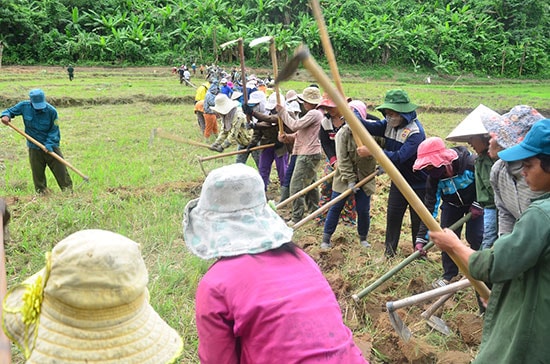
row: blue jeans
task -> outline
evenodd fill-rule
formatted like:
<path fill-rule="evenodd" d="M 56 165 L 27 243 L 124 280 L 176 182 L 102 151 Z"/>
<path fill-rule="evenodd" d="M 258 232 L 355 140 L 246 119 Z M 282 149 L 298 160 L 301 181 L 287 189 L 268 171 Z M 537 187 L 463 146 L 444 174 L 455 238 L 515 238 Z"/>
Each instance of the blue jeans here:
<path fill-rule="evenodd" d="M 496 208 L 484 208 L 484 213 L 483 217 L 484 221 L 484 231 L 483 240 L 481 245 L 481 249 L 490 249 L 495 241 L 498 237 L 498 231 L 497 212 Z"/>
<path fill-rule="evenodd" d="M 290 183 L 294 169 L 296 162 L 297 155 L 291 155 L 287 167 L 285 174 L 284 180 L 281 186 L 288 187 L 290 186 Z"/>
<path fill-rule="evenodd" d="M 357 230 L 360 237 L 366 237 L 368 234 L 370 226 L 370 203 L 371 197 L 367 195 L 361 188 L 355 194 L 357 217 Z M 332 235 L 336 229 L 340 216 L 340 214 L 347 200 L 343 199 L 332 206 L 331 206 L 326 217 L 323 233 Z M 331 201 L 342 194 L 334 191 L 333 190 L 331 197 Z"/>

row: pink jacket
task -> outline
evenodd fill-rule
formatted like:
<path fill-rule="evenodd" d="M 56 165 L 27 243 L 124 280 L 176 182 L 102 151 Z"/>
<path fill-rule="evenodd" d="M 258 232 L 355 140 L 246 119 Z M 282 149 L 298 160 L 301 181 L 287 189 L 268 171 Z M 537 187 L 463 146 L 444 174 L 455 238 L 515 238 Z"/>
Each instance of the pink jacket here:
<path fill-rule="evenodd" d="M 287 252 L 270 251 L 254 255 L 243 255 L 231 258 L 225 258 L 215 263 L 200 281 L 196 296 L 196 321 L 199 338 L 199 356 L 202 364 L 303 363 L 347 364 L 368 363 L 354 344 L 351 331 L 343 324 L 341 311 L 334 294 L 316 263 L 305 252 L 297 248 L 297 257 Z"/>

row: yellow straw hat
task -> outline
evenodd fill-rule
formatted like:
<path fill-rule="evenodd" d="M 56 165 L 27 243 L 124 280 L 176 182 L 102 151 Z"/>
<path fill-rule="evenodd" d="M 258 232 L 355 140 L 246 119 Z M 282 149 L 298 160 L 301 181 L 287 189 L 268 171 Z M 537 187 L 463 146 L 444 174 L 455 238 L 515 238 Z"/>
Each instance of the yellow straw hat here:
<path fill-rule="evenodd" d="M 3 328 L 7 335 L 23 352 L 27 363 L 47 364 L 60 363 L 97 363 L 110 364 L 121 363 L 160 364 L 173 363 L 183 352 L 183 342 L 178 333 L 162 320 L 149 303 L 149 296 L 147 288 L 148 275 L 138 244 L 119 234 L 102 230 L 83 230 L 69 236 L 57 244 L 51 253 L 46 255 L 46 267 L 9 291 L 3 303 Z"/>

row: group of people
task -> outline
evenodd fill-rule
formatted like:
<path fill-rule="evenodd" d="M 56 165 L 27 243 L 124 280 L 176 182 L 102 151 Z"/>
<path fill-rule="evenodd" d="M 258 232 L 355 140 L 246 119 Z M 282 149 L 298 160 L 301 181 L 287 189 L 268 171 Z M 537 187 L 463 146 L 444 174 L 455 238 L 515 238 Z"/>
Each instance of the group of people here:
<path fill-rule="evenodd" d="M 375 181 L 364 179 L 376 172 L 376 161 L 367 147 L 356 141 L 353 131 L 337 108 L 314 84 L 297 93 L 291 90 L 284 95 L 269 94 L 251 87 L 246 101 L 240 91 L 213 94 L 213 103 L 208 105 L 216 125 L 219 117 L 223 128 L 210 148 L 219 152 L 234 144 L 247 152 L 240 154 L 238 162 L 212 171 L 204 181 L 200 197 L 189 202 L 184 210 L 183 233 L 188 248 L 201 259 L 217 259 L 198 285 L 196 300 L 196 321 L 199 338 L 199 355 L 202 363 L 253 363 L 258 362 L 323 361 L 329 363 L 366 363 L 342 317 L 336 298 L 315 262 L 292 241 L 292 226 L 301 220 L 307 209 L 317 209 L 320 200 L 317 188 L 293 201 L 291 221 L 284 221 L 267 203 L 266 194 L 272 163 L 276 164 L 280 185 L 292 195 L 315 182 L 322 159 L 336 171 L 330 187 L 332 200 L 347 192 L 353 196 L 359 242 L 364 247 L 369 247 L 370 198 L 375 192 Z M 403 90 L 389 90 L 378 109 L 384 119 L 369 117 L 365 104 L 351 100 L 349 105 L 363 126 L 376 138 L 383 151 L 434 216 L 441 209 L 441 226 L 445 228 L 470 213 L 465 236 L 469 246 L 460 242 L 461 226 L 454 231 L 430 232 L 392 181 L 388 197 L 385 250 L 387 258 L 396 255 L 403 216 L 409 206 L 413 248 L 425 255 L 424 246 L 430 238 L 442 251 L 443 276 L 434 282 L 434 287 L 446 285 L 458 275 L 458 269 L 447 253 L 459 257 L 473 277 L 491 285 L 492 293 L 485 312 L 483 337 L 476 362 L 545 362 L 550 354 L 544 338 L 544 318 L 550 317 L 545 288 L 549 287 L 550 241 L 550 121 L 528 105 L 517 105 L 503 116 L 491 111 L 473 112 L 463 123 L 477 122 L 447 136 L 450 141 L 470 143 L 475 154 L 463 146 L 447 147 L 440 137 L 427 137 L 416 113 L 417 107 Z M 157 315 L 148 303 L 147 274 L 137 244 L 117 234 L 99 230 L 84 230 L 67 237 L 47 255 L 45 268 L 10 291 L 3 307 L 4 327 L 9 338 L 20 347 L 28 362 L 105 362 L 106 357 L 131 363 L 172 363 L 182 352 L 182 338 Z M 52 153 L 60 154 L 56 109 L 46 102 L 43 90 L 34 89 L 28 99 L 2 112 L 2 122 L 8 125 L 15 116 L 22 115 L 27 133 L 44 144 L 44 149 L 29 142 L 29 155 L 36 191 L 46 192 L 44 169 L 48 164 L 62 189 L 71 189 L 67 171 L 50 158 Z M 326 217 L 321 247 L 327 250 L 346 201 L 331 206 Z M 247 155 L 263 145 L 254 169 L 245 165 Z M 113 346 L 111 341 L 120 339 L 125 345 Z M 101 334 L 113 330 L 108 338 Z"/>

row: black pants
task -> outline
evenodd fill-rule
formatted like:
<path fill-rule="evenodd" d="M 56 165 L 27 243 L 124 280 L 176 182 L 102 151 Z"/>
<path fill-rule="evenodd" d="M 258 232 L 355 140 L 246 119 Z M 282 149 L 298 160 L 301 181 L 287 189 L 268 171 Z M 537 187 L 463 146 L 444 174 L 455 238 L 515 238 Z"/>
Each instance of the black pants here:
<path fill-rule="evenodd" d="M 469 220 L 465 225 L 466 225 L 465 237 L 471 248 L 475 250 L 479 250 L 483 238 L 484 224 L 483 217 L 477 217 L 479 218 Z M 441 206 L 441 228 L 449 227 L 469 212 L 470 206 L 459 207 L 443 202 Z M 454 262 L 447 253 L 443 252 L 442 253 L 443 278 L 449 281 L 458 274 L 458 268 Z M 462 226 L 454 231 L 459 238 L 461 236 Z"/>
<path fill-rule="evenodd" d="M 396 252 L 401 233 L 401 227 L 407 207 L 409 208 L 411 228 L 412 230 L 412 244 L 414 248 L 416 236 L 419 230 L 420 218 L 394 183 L 392 181 L 388 197 L 386 230 L 385 243 L 385 255 L 388 257 L 393 257 Z M 415 189 L 414 191 L 421 201 L 424 201 L 425 189 Z"/>
<path fill-rule="evenodd" d="M 59 186 L 63 190 L 68 189 L 72 189 L 72 181 L 65 165 L 50 155 L 41 150 L 37 149 L 29 148 L 29 158 L 35 190 L 39 193 L 44 193 L 47 189 L 47 182 L 45 172 L 46 165 L 51 170 Z M 54 153 L 63 158 L 60 150 L 58 147 L 54 147 Z"/>

